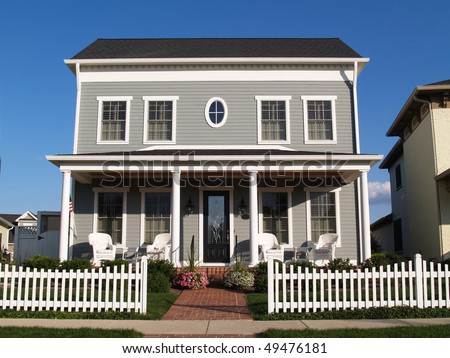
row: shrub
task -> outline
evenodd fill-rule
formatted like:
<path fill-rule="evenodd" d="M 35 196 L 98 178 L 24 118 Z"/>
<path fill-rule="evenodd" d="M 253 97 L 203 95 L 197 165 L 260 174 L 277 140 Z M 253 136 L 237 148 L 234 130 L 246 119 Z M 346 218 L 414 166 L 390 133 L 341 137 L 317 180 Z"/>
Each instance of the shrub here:
<path fill-rule="evenodd" d="M 175 277 L 176 275 L 176 269 L 173 264 L 170 261 L 166 260 L 151 260 L 149 261 L 148 262 L 148 266 L 147 271 L 149 275 L 152 275 L 156 273 L 160 273 L 164 274 L 167 278 L 170 283 Z"/>
<path fill-rule="evenodd" d="M 267 262 L 260 262 L 253 268 L 254 278 L 254 287 L 256 292 L 263 293 L 267 292 L 267 287 L 268 283 L 267 279 L 268 271 Z"/>
<path fill-rule="evenodd" d="M 160 272 L 151 272 L 153 273 L 149 274 L 148 280 L 147 287 L 148 292 L 157 293 L 165 293 L 169 292 L 170 286 L 170 282 L 168 278 L 164 273 Z"/>
<path fill-rule="evenodd" d="M 291 269 L 288 267 L 293 266 L 294 268 L 294 272 L 298 270 L 296 269 L 299 267 L 303 268 L 302 269 L 303 272 L 305 268 L 308 268 L 310 272 L 313 268 L 317 268 L 317 266 L 311 261 L 292 261 L 294 262 L 289 262 L 285 264 L 287 265 L 286 269 L 289 270 Z"/>
<path fill-rule="evenodd" d="M 83 270 L 88 269 L 88 270 L 92 268 L 92 264 L 90 260 L 85 258 L 73 258 L 73 259 L 62 262 L 60 267 L 64 270 Z"/>
<path fill-rule="evenodd" d="M 335 258 L 335 259 L 329 262 L 326 266 L 328 270 L 335 271 L 339 271 L 355 269 L 354 265 L 350 263 L 350 259 L 349 258 L 345 259 L 339 258 Z"/>
<path fill-rule="evenodd" d="M 118 266 L 118 270 L 120 270 L 120 268 L 123 264 L 125 267 L 125 272 L 128 272 L 129 261 L 122 259 L 116 259 L 114 260 L 110 260 L 102 261 L 101 263 L 101 267 L 104 268 L 110 267 L 112 271 L 114 267 L 114 266 Z"/>
<path fill-rule="evenodd" d="M 246 289 L 254 286 L 254 274 L 246 269 L 239 267 L 240 268 L 230 270 L 225 274 L 224 279 L 224 286 L 226 287 L 233 288 Z"/>
<path fill-rule="evenodd" d="M 55 270 L 59 268 L 60 262 L 58 258 L 49 257 L 49 256 L 38 255 L 34 255 L 34 256 L 29 257 L 24 260 L 23 265 L 26 269 L 28 266 L 31 270 L 35 268 L 39 270 L 41 269 L 48 270 Z"/>
<path fill-rule="evenodd" d="M 392 266 L 396 263 L 400 263 L 405 261 L 405 258 L 402 257 L 396 254 L 388 253 L 374 253 L 370 259 L 366 260 L 363 266 L 365 268 L 371 268 L 375 267 L 376 268 L 382 266 L 386 267 L 387 266 Z"/>
<path fill-rule="evenodd" d="M 206 288 L 209 282 L 206 272 L 186 271 L 188 272 L 182 272 L 177 275 L 173 281 L 174 285 L 181 288 L 195 289 L 202 288 Z"/>

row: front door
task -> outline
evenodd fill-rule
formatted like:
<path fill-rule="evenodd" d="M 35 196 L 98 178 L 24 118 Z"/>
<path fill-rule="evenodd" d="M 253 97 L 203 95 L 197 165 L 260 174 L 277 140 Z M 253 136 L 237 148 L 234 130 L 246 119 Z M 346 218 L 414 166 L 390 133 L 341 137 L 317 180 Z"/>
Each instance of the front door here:
<path fill-rule="evenodd" d="M 221 192 L 204 192 L 204 262 L 211 263 L 225 263 L 230 262 L 230 244 L 229 221 L 229 193 L 220 191 Z"/>

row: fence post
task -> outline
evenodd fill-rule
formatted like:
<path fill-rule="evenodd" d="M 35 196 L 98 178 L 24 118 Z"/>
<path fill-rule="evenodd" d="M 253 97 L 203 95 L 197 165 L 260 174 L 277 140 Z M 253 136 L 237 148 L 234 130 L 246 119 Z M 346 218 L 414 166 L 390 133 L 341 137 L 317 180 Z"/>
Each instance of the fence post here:
<path fill-rule="evenodd" d="M 274 272 L 273 274 L 274 268 L 273 259 L 269 257 L 268 264 L 268 312 L 269 314 L 274 312 L 274 276 L 273 278 Z"/>
<path fill-rule="evenodd" d="M 415 285 L 416 295 L 417 307 L 420 308 L 424 308 L 424 298 L 425 294 L 423 288 L 423 264 L 422 257 L 419 253 L 418 254 L 414 255 L 415 280 Z"/>
<path fill-rule="evenodd" d="M 148 278 L 147 269 L 148 259 L 146 255 L 143 255 L 141 259 L 141 313 L 146 315 L 147 311 L 147 284 Z"/>

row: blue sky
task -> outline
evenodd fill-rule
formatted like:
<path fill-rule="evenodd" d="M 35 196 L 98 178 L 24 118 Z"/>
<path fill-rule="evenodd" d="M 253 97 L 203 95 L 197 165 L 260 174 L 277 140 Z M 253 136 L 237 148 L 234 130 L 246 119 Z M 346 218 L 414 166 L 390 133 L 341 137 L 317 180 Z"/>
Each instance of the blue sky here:
<path fill-rule="evenodd" d="M 417 1 L 380 0 L 369 2 L 349 0 L 323 0 L 319 1 L 285 0 L 270 1 L 264 0 L 166 0 L 162 1 L 134 0 L 124 1 L 110 0 L 48 1 L 4 1 L 0 14 L 0 149 L 1 162 L 0 183 L 0 213 L 18 213 L 60 209 L 61 175 L 56 167 L 46 161 L 45 155 L 72 152 L 76 91 L 75 78 L 63 62 L 98 38 L 169 37 L 338 37 L 362 55 L 371 59 L 358 80 L 361 152 L 386 155 L 397 139 L 385 137 L 386 131 L 415 86 L 450 79 L 450 46 L 448 41 L 450 33 L 450 4 L 449 0 Z M 386 191 L 387 172 L 375 166 L 369 174 L 371 189 L 371 219 L 375 220 L 390 212 L 389 198 Z"/>

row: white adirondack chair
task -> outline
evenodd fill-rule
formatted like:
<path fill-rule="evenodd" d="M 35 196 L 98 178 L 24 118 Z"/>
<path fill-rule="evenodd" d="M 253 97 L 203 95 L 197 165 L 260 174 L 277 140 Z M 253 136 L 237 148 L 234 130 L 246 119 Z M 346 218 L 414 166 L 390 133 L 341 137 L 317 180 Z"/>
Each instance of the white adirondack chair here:
<path fill-rule="evenodd" d="M 152 244 L 147 246 L 146 251 L 148 259 L 161 259 L 170 260 L 171 242 L 171 235 L 172 234 L 168 233 L 157 234 Z"/>
<path fill-rule="evenodd" d="M 259 233 L 257 237 L 258 246 L 262 257 L 262 261 L 266 261 L 270 258 L 278 260 L 284 263 L 284 252 L 283 248 L 279 245 L 278 241 L 275 235 L 268 233 Z"/>
<path fill-rule="evenodd" d="M 89 244 L 93 247 L 93 264 L 97 266 L 101 264 L 101 261 L 106 260 L 114 260 L 116 256 L 116 246 L 112 242 L 111 235 L 104 233 L 92 233 L 88 235 L 89 240 Z"/>

